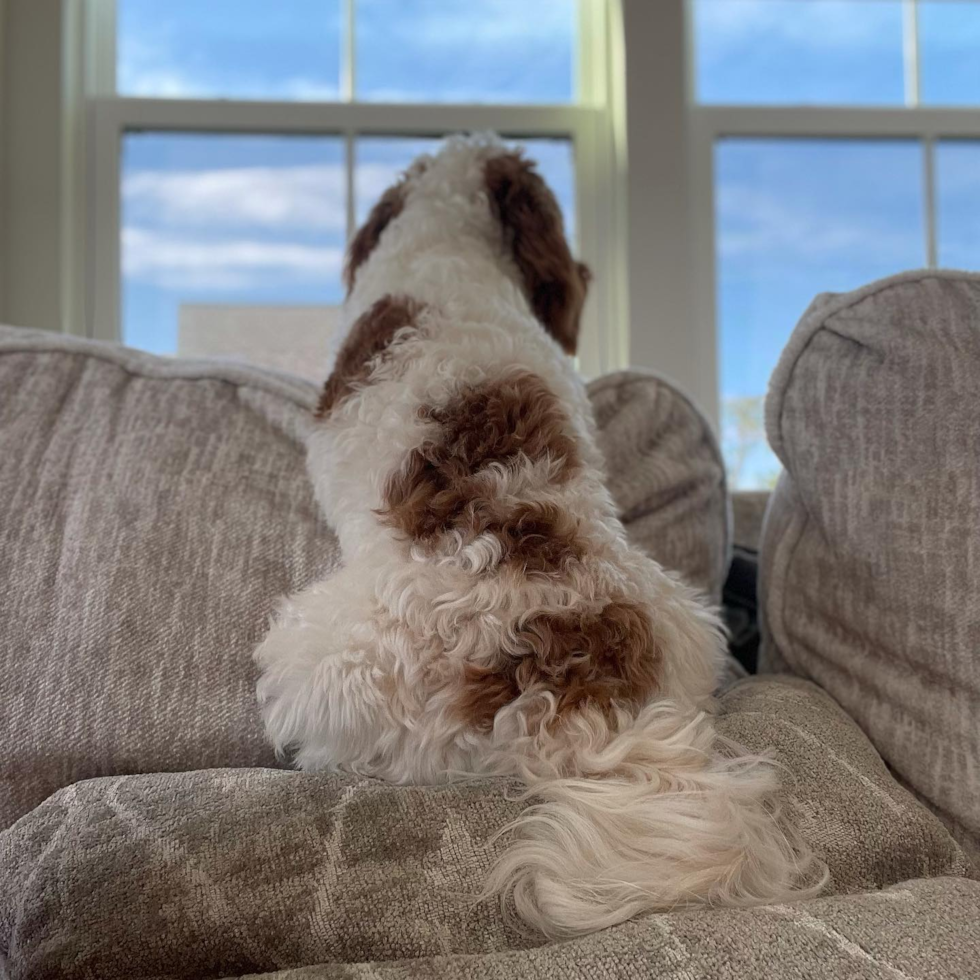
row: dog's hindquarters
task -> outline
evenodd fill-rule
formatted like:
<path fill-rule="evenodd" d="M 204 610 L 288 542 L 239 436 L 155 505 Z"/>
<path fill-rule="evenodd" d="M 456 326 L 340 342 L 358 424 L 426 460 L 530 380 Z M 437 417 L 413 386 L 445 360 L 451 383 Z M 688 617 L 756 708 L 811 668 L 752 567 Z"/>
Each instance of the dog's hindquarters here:
<path fill-rule="evenodd" d="M 283 601 L 268 633 L 253 655 L 263 672 L 256 689 L 269 737 L 280 756 L 295 749 L 297 763 L 303 768 L 318 769 L 365 764 L 382 748 L 386 732 L 394 728 L 385 688 L 384 651 L 378 642 L 377 619 L 370 592 L 360 583 L 354 569 L 346 567 L 304 591 Z"/>
<path fill-rule="evenodd" d="M 414 629 L 407 608 L 427 608 L 431 600 L 419 583 L 425 579 L 425 567 L 406 566 L 369 573 L 353 563 L 282 603 L 254 657 L 262 672 L 256 690 L 267 733 L 279 756 L 291 755 L 297 766 L 307 770 L 344 770 L 400 783 L 439 783 L 461 772 L 483 772 L 488 736 L 468 730 L 465 720 L 446 699 L 452 687 L 445 679 L 458 673 L 438 635 Z"/>

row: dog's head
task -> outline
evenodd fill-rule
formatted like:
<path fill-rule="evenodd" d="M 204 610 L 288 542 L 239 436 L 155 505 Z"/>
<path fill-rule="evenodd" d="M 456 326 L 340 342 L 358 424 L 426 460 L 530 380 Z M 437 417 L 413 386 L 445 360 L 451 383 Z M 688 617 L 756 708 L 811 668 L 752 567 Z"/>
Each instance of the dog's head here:
<path fill-rule="evenodd" d="M 575 354 L 580 320 L 590 278 L 588 267 L 574 260 L 565 236 L 561 212 L 554 195 L 536 169 L 534 163 L 492 138 L 450 139 L 436 156 L 418 158 L 398 182 L 384 192 L 349 246 L 344 274 L 347 291 L 353 290 L 359 268 L 370 258 L 388 228 L 400 220 L 411 220 L 412 202 L 423 197 L 441 202 L 439 208 L 428 211 L 425 221 L 447 221 L 447 230 L 477 227 L 494 237 L 511 261 L 506 265 L 520 285 L 536 318 L 567 354 Z M 489 213 L 491 221 L 467 221 L 475 208 L 478 218 Z"/>

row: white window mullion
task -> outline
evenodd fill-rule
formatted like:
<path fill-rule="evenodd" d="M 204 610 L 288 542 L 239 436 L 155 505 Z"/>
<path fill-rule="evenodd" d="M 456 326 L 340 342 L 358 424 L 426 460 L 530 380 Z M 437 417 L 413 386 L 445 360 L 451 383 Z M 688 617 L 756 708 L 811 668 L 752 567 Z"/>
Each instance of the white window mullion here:
<path fill-rule="evenodd" d="M 342 134 L 350 127 L 359 134 L 441 136 L 448 132 L 491 130 L 538 136 L 568 136 L 588 109 L 571 106 L 493 105 L 482 104 L 330 103 L 256 101 L 209 99 L 109 98 L 97 100 L 100 109 L 129 129 L 198 131 L 210 132 Z"/>
<path fill-rule="evenodd" d="M 573 136 L 577 230 L 577 241 L 573 246 L 581 259 L 591 266 L 596 262 L 589 245 L 598 241 L 599 233 L 597 225 L 598 205 L 594 194 L 590 192 L 594 172 L 596 147 L 593 128 L 589 126 L 579 129 Z M 587 377 L 601 374 L 604 358 L 600 342 L 601 331 L 600 326 L 607 314 L 606 283 L 597 279 L 590 289 L 580 328 L 578 358 L 579 368 Z"/>
<path fill-rule="evenodd" d="M 698 106 L 693 112 L 718 136 L 772 137 L 883 138 L 944 138 L 949 137 L 980 138 L 980 113 L 968 108 L 893 108 L 762 106 L 712 106 Z"/>
<path fill-rule="evenodd" d="M 341 53 L 343 68 L 342 100 L 348 103 L 354 102 L 356 87 L 356 55 L 355 34 L 356 26 L 355 22 L 356 12 L 355 8 L 356 0 L 345 0 L 345 19 L 342 49 Z"/>
<path fill-rule="evenodd" d="M 625 59 L 622 3 L 618 0 L 603 3 L 604 19 L 600 26 L 604 59 L 603 72 L 605 82 L 601 103 L 597 103 L 594 123 L 597 147 L 604 157 L 597 165 L 596 178 L 598 191 L 603 197 L 599 204 L 606 221 L 606 236 L 599 246 L 603 252 L 603 260 L 597 269 L 608 279 L 610 300 L 607 306 L 607 322 L 599 335 L 605 338 L 602 369 L 607 371 L 625 368 L 631 365 L 630 272 L 628 233 L 628 188 L 627 97 L 624 71 Z"/>
<path fill-rule="evenodd" d="M 578 255 L 589 264 L 594 260 L 582 243 L 597 241 L 598 202 L 592 191 L 596 149 L 594 126 L 581 126 L 573 135 L 573 152 L 575 183 L 575 208 L 577 223 L 577 240 L 573 245 Z M 596 19 L 602 15 L 601 5 L 591 0 L 580 0 L 578 7 L 578 41 L 575 62 L 574 95 L 578 104 L 589 107 L 598 98 L 602 80 L 601 54 L 592 41 L 596 34 Z M 604 357 L 601 349 L 599 325 L 607 315 L 605 283 L 597 282 L 592 286 L 581 324 L 578 355 L 579 367 L 587 376 L 600 373 Z"/>
<path fill-rule="evenodd" d="M 918 0 L 903 0 L 903 29 L 905 81 L 905 97 L 906 107 L 919 107 L 921 89 L 920 70 L 918 16 Z"/>
<path fill-rule="evenodd" d="M 343 62 L 343 100 L 350 105 L 354 101 L 356 88 L 356 0 L 345 0 L 345 10 L 344 41 L 342 54 Z M 350 241 L 356 231 L 355 170 L 356 166 L 356 129 L 349 124 L 344 132 L 345 142 L 346 227 L 346 241 Z"/>
<path fill-rule="evenodd" d="M 721 412 L 718 341 L 720 335 L 718 319 L 714 156 L 716 143 L 720 135 L 698 109 L 690 121 L 688 139 L 690 166 L 691 260 L 692 270 L 692 321 L 687 327 L 694 335 L 694 346 L 700 367 L 699 386 L 690 392 L 720 433 Z"/>
<path fill-rule="evenodd" d="M 86 94 L 90 96 L 112 96 L 116 94 L 117 86 L 116 70 L 117 64 L 116 50 L 117 14 L 115 0 L 82 0 L 85 24 L 84 23 L 85 46 L 87 52 L 85 78 Z"/>
<path fill-rule="evenodd" d="M 922 140 L 923 164 L 923 200 L 925 215 L 926 247 L 926 260 L 929 268 L 936 268 L 938 264 L 937 243 L 937 224 L 935 166 L 935 140 L 931 137 L 927 137 Z"/>
<path fill-rule="evenodd" d="M 356 137 L 354 129 L 350 128 L 345 131 L 345 170 L 346 192 L 346 239 L 349 243 L 356 231 L 357 222 L 355 193 Z"/>

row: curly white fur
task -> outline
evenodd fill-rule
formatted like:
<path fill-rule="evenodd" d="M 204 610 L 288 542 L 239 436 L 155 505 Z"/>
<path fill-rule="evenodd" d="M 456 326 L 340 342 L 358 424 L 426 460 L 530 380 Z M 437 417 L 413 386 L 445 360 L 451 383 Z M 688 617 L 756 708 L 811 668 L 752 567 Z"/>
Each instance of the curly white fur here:
<path fill-rule="evenodd" d="M 420 312 L 371 363 L 364 380 L 320 423 L 309 445 L 308 466 L 318 502 L 339 535 L 346 563 L 339 572 L 286 600 L 255 656 L 263 671 L 257 690 L 269 736 L 304 769 L 344 769 L 402 783 L 436 782 L 465 772 L 520 776 L 537 802 L 510 829 L 510 842 L 488 880 L 487 892 L 512 896 L 521 919 L 553 937 L 597 930 L 643 912 L 694 902 L 741 904 L 812 894 L 822 886 L 809 852 L 777 816 L 775 771 L 770 762 L 719 744 L 709 711 L 723 640 L 717 619 L 684 584 L 628 545 L 603 479 L 586 392 L 571 363 L 533 315 L 516 265 L 486 195 L 485 162 L 505 150 L 493 139 L 451 140 L 440 154 L 410 170 L 402 211 L 387 226 L 357 276 L 342 317 L 348 330 L 384 296 L 403 295 L 418 303 Z M 583 553 L 558 574 L 530 574 L 503 564 L 499 537 L 449 528 L 432 541 L 413 540 L 382 521 L 389 481 L 415 449 L 438 437 L 438 423 L 419 408 L 449 406 L 462 389 L 513 376 L 516 369 L 542 378 L 564 412 L 581 463 L 568 480 L 559 480 L 552 456 L 487 466 L 479 480 L 494 500 L 554 505 L 574 518 Z M 646 705 L 584 703 L 562 713 L 557 690 L 536 683 L 498 710 L 489 727 L 474 726 L 459 709 L 461 677 L 468 666 L 492 670 L 503 648 L 518 656 L 520 632 L 538 613 L 600 608 L 612 596 L 643 611 L 663 660 L 657 694 Z"/>

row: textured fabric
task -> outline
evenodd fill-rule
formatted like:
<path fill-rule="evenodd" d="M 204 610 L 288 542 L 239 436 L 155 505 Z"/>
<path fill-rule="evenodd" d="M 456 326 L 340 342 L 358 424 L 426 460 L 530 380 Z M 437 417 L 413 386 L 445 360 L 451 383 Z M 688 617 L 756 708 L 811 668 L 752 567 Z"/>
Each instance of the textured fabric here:
<path fill-rule="evenodd" d="M 730 557 L 729 516 L 724 464 L 712 430 L 695 406 L 667 382 L 648 372 L 630 371 L 611 374 L 590 383 L 589 391 L 600 435 L 599 443 L 607 462 L 608 485 L 618 505 L 631 540 L 668 568 L 680 572 L 689 583 L 702 589 L 714 603 L 719 603 Z"/>
<path fill-rule="evenodd" d="M 483 780 L 441 788 L 401 787 L 350 777 L 253 769 L 106 778 L 83 782 L 60 791 L 0 836 L 0 945 L 12 977 L 204 977 L 334 962 L 359 963 L 465 954 L 485 960 L 405 964 L 402 975 L 476 975 L 474 962 L 505 977 L 539 975 L 597 976 L 581 964 L 609 962 L 621 977 L 630 963 L 660 970 L 706 968 L 737 948 L 744 966 L 756 957 L 776 970 L 784 956 L 808 960 L 824 949 L 855 970 L 872 968 L 877 958 L 949 968 L 977 938 L 980 891 L 952 880 L 963 872 L 963 857 L 938 820 L 893 781 L 867 739 L 830 698 L 805 681 L 750 678 L 722 697 L 721 731 L 755 749 L 772 745 L 786 772 L 788 801 L 804 834 L 829 862 L 834 892 L 874 889 L 912 878 L 945 876 L 941 885 L 909 887 L 890 899 L 821 902 L 753 912 L 682 912 L 638 922 L 569 945 L 528 951 L 531 942 L 508 928 L 495 903 L 470 900 L 502 843 L 489 838 L 521 809 L 505 780 Z M 898 920 L 909 928 L 899 949 L 890 944 L 902 932 L 879 933 Z M 879 976 L 845 972 L 819 976 Z"/>
<path fill-rule="evenodd" d="M 122 773 L 276 764 L 262 732 L 254 697 L 253 651 L 277 598 L 336 568 L 340 557 L 335 537 L 321 520 L 307 480 L 303 453 L 317 387 L 288 375 L 212 362 L 173 361 L 125 349 L 48 334 L 0 328 L 0 828 L 9 824 L 55 790 L 81 778 Z M 702 418 L 663 381 L 623 373 L 597 382 L 593 389 L 614 493 L 639 544 L 713 596 L 720 592 L 727 535 L 722 464 Z"/>
<path fill-rule="evenodd" d="M 916 978 L 963 980 L 976 977 L 980 943 L 980 924 L 974 911 L 980 902 L 980 885 L 957 878 L 911 882 L 877 893 L 741 911 L 707 911 L 651 917 L 569 943 L 507 954 L 438 957 L 422 962 L 380 963 L 355 967 L 334 963 L 262 974 L 268 980 L 398 980 L 415 976 L 445 980 L 598 980 L 814 980 L 910 980 Z"/>
<path fill-rule="evenodd" d="M 763 665 L 814 679 L 858 721 L 889 765 L 967 835 L 980 836 L 980 411 L 980 275 L 919 272 L 888 279 L 840 297 L 821 296 L 801 320 L 773 376 L 767 404 L 768 438 L 785 468 L 767 516 L 762 549 Z"/>

